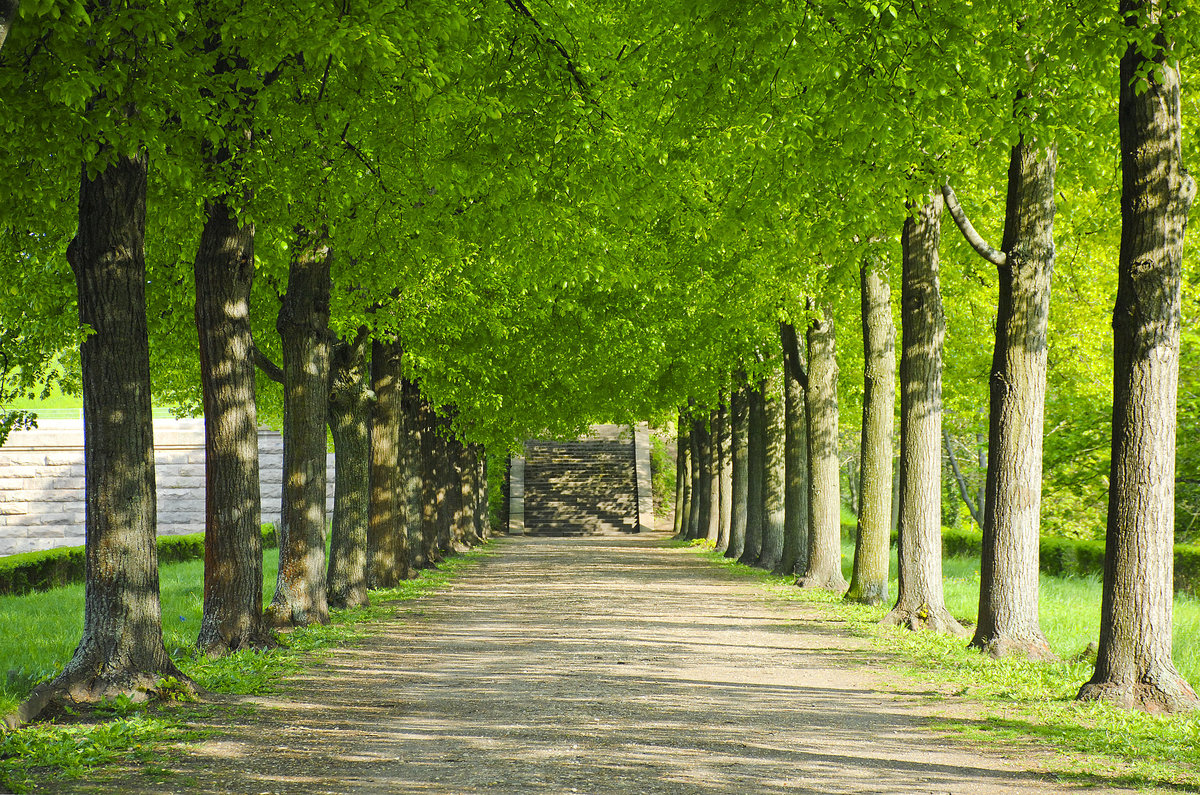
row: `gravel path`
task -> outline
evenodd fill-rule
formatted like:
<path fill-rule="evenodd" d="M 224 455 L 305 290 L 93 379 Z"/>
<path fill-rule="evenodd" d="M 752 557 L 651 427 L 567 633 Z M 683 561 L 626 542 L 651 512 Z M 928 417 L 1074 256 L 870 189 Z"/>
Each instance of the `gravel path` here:
<path fill-rule="evenodd" d="M 971 747 L 927 729 L 932 706 L 916 692 L 929 687 L 883 680 L 865 640 L 843 636 L 813 608 L 777 599 L 757 585 L 708 564 L 688 549 L 668 548 L 662 533 L 620 538 L 511 538 L 497 541 L 498 551 L 441 593 L 398 606 L 397 618 L 356 648 L 340 650 L 270 699 L 254 699 L 264 706 L 168 765 L 178 774 L 153 783 L 139 778 L 103 785 L 123 792 L 346 793 L 868 793 L 1038 793 L 1083 790 L 1028 771 L 1037 760 L 1022 750 L 1015 759 Z"/>

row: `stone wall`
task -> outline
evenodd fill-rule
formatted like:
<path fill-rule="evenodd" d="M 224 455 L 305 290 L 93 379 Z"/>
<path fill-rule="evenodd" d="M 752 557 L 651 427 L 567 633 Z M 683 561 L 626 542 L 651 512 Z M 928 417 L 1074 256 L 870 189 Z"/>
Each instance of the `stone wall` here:
<path fill-rule="evenodd" d="M 84 544 L 84 481 L 82 420 L 40 420 L 37 430 L 14 432 L 0 450 L 0 555 L 65 546 L 76 546 Z M 203 532 L 205 515 L 203 419 L 155 419 L 154 428 L 158 518 L 158 530 L 161 535 Z M 279 433 L 263 428 L 259 433 L 262 522 L 279 522 L 282 485 L 282 439 Z M 333 453 L 328 456 L 327 505 L 331 513 L 333 502 Z"/>

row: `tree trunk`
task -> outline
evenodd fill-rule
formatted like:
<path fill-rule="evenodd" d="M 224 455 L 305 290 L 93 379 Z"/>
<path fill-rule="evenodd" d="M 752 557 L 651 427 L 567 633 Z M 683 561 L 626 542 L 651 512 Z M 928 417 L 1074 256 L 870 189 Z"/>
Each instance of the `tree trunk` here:
<path fill-rule="evenodd" d="M 473 508 L 475 498 L 474 491 L 473 466 L 467 446 L 456 437 L 450 441 L 451 469 L 453 476 L 451 485 L 452 546 L 454 551 L 460 553 L 468 551 L 475 542 Z"/>
<path fill-rule="evenodd" d="M 732 460 L 731 453 L 732 419 L 729 408 L 729 401 L 725 400 L 720 410 L 720 433 L 718 441 L 719 457 L 719 494 L 720 516 L 717 541 L 715 551 L 723 554 L 728 550 L 732 518 Z"/>
<path fill-rule="evenodd" d="M 677 424 L 676 469 L 675 497 L 673 523 L 674 538 L 679 539 L 683 538 L 686 526 L 685 519 L 688 487 L 690 476 L 686 466 L 689 446 L 686 422 L 682 411 L 678 413 Z"/>
<path fill-rule="evenodd" d="M 732 463 L 731 482 L 731 516 L 729 544 L 724 554 L 726 558 L 737 560 L 741 557 L 745 549 L 748 503 L 748 459 L 747 452 L 748 430 L 749 390 L 745 384 L 741 384 L 731 392 L 731 420 L 730 424 L 731 436 L 730 450 Z"/>
<path fill-rule="evenodd" d="M 284 376 L 283 461 L 284 478 L 279 543 L 279 566 L 275 594 L 266 618 L 273 626 L 302 626 L 313 623 L 328 623 L 325 548 L 326 499 L 326 421 L 328 413 L 328 378 L 330 362 L 330 334 L 329 330 L 332 250 L 322 236 L 301 231 L 290 263 L 287 289 L 275 324 L 282 340 L 282 367 Z"/>
<path fill-rule="evenodd" d="M 157 690 L 164 675 L 188 681 L 169 659 L 163 643 L 156 542 L 156 506 L 149 356 L 146 318 L 144 242 L 147 157 L 144 152 L 119 158 L 92 179 L 83 167 L 79 199 L 79 228 L 66 254 L 76 277 L 80 323 L 93 330 L 81 344 L 85 454 L 85 596 L 83 635 L 72 657 L 57 678 L 35 689 L 17 712 L 20 723 L 34 718 L 52 699 L 68 703 L 91 703 L 123 693 L 141 701 Z"/>
<path fill-rule="evenodd" d="M 401 382 L 401 404 L 399 476 L 401 478 L 398 499 L 404 503 L 404 528 L 409 556 L 408 577 L 415 577 L 417 570 L 430 566 L 425 538 L 424 512 L 425 482 L 424 436 L 425 432 L 424 402 L 417 382 L 404 378 Z"/>
<path fill-rule="evenodd" d="M 861 268 L 861 294 L 864 352 L 864 388 L 860 456 L 860 500 L 853 572 L 846 599 L 873 605 L 882 604 L 888 596 L 892 483 L 892 445 L 895 397 L 895 336 L 888 280 L 877 262 L 865 259 Z"/>
<path fill-rule="evenodd" d="M 365 348 L 367 333 L 364 327 L 353 342 L 339 341 L 331 351 L 330 382 L 328 418 L 335 451 L 335 497 L 328 574 L 328 601 L 331 607 L 348 608 L 367 605 L 368 528 L 372 494 L 371 473 L 373 463 L 371 455 L 371 408 L 376 399 L 367 382 Z"/>
<path fill-rule="evenodd" d="M 689 538 L 696 539 L 704 539 L 707 535 L 711 513 L 711 488 L 712 484 L 711 473 L 711 434 L 708 428 L 706 419 L 694 419 L 692 434 L 694 442 L 693 460 L 697 463 L 696 470 L 696 507 L 693 511 L 696 515 L 696 523 Z"/>
<path fill-rule="evenodd" d="M 408 558 L 406 521 L 406 506 L 401 493 L 401 440 L 404 417 L 401 364 L 403 349 L 399 340 L 386 341 L 374 338 L 372 342 L 371 367 L 371 386 L 376 398 L 370 432 L 370 507 L 368 530 L 368 580 L 372 588 L 391 588 L 407 577 Z"/>
<path fill-rule="evenodd" d="M 675 538 L 683 540 L 687 538 L 693 501 L 693 473 L 691 425 L 684 412 L 680 410 L 678 421 L 677 468 L 677 498 L 675 524 L 676 530 Z"/>
<path fill-rule="evenodd" d="M 704 539 L 715 546 L 719 539 L 721 509 L 720 500 L 720 477 L 721 471 L 720 452 L 721 420 L 719 410 L 714 409 L 709 412 L 708 454 L 707 479 L 708 501 L 707 523 L 704 528 Z"/>
<path fill-rule="evenodd" d="M 437 419 L 434 408 L 423 398 L 420 403 L 420 410 L 422 478 L 422 555 L 425 567 L 432 567 L 440 558 L 438 547 L 440 504 L 444 498 L 439 448 L 442 441 L 437 434 Z"/>
<path fill-rule="evenodd" d="M 763 477 L 766 463 L 766 431 L 765 382 L 761 381 L 748 391 L 746 506 L 746 526 L 744 547 L 738 562 L 750 565 L 755 564 L 761 556 L 765 513 Z"/>
<path fill-rule="evenodd" d="M 485 542 L 492 537 L 492 526 L 490 512 L 490 490 L 489 458 L 483 445 L 477 446 L 478 474 L 480 482 L 478 525 L 480 538 Z"/>
<path fill-rule="evenodd" d="M 990 380 L 989 459 L 985 497 L 978 624 L 970 645 L 997 657 L 1015 653 L 1038 659 L 1054 659 L 1038 621 L 1039 555 L 1043 417 L 1046 379 L 1047 323 L 1054 256 L 1053 232 L 1055 151 L 1021 139 L 1011 152 L 1003 250 L 1006 262 L 998 267 L 999 294 L 994 353 Z"/>
<path fill-rule="evenodd" d="M 206 205 L 206 218 L 194 264 L 196 292 L 195 317 L 199 340 L 201 385 L 204 399 L 206 507 L 203 611 L 197 645 L 205 653 L 213 657 L 244 648 L 263 648 L 271 642 L 263 623 L 261 512 L 255 382 L 249 308 L 254 269 L 254 226 L 240 226 L 226 201 L 216 200 Z"/>
<path fill-rule="evenodd" d="M 690 480 L 691 484 L 689 508 L 687 519 L 687 531 L 684 539 L 693 540 L 698 537 L 698 530 L 700 526 L 703 496 L 701 488 L 702 476 L 702 461 L 700 451 L 701 440 L 696 421 L 694 417 L 689 420 L 690 464 Z"/>
<path fill-rule="evenodd" d="M 812 321 L 808 330 L 808 378 L 807 401 L 809 469 L 809 538 L 807 567 L 797 582 L 798 586 L 844 591 L 847 587 L 841 563 L 839 435 L 838 426 L 837 381 L 838 373 L 835 352 L 835 339 L 831 305 L 821 306 L 822 317 Z"/>
<path fill-rule="evenodd" d="M 1172 660 L 1174 491 L 1177 382 L 1179 368 L 1182 252 L 1188 212 L 1197 188 L 1181 164 L 1180 74 L 1169 43 L 1157 34 L 1152 62 L 1131 43 L 1121 60 L 1119 109 L 1122 176 L 1122 231 L 1117 298 L 1114 313 L 1114 386 L 1112 451 L 1100 641 L 1094 677 L 1080 690 L 1079 698 L 1156 711 L 1192 710 L 1200 704 L 1193 689 L 1178 673 Z M 1129 25 L 1157 25 L 1166 4 L 1121 0 L 1121 10 Z"/>
<path fill-rule="evenodd" d="M 808 483 L 809 477 L 806 396 L 807 373 L 794 327 L 785 322 L 780 326 L 784 361 L 785 416 L 786 431 L 785 446 L 785 523 L 783 556 L 775 573 L 788 576 L 802 574 L 807 567 L 808 557 Z"/>
<path fill-rule="evenodd" d="M 2 50 L 10 30 L 19 12 L 19 0 L 0 0 L 0 50 Z"/>
<path fill-rule="evenodd" d="M 941 380 L 944 321 L 938 275 L 938 249 L 943 202 L 940 194 L 905 221 L 903 235 L 901 393 L 901 434 L 899 545 L 899 582 L 897 603 L 883 622 L 962 635 L 966 632 L 945 608 L 942 581 L 942 551 L 940 525 L 941 425 Z"/>
<path fill-rule="evenodd" d="M 772 571 L 779 567 L 783 557 L 786 512 L 785 499 L 786 467 L 785 455 L 786 435 L 783 368 L 781 361 L 776 363 L 765 382 L 764 403 L 765 443 L 764 449 L 763 490 L 764 522 L 761 550 L 756 566 Z"/>

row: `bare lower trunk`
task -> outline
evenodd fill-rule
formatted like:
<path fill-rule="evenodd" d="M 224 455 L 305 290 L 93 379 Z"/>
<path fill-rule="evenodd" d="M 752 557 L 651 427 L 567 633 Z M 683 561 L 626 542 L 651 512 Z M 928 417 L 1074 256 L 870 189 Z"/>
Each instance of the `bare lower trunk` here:
<path fill-rule="evenodd" d="M 76 278 L 80 322 L 92 330 L 81 345 L 85 453 L 85 591 L 83 633 L 76 650 L 57 678 L 35 689 L 17 713 L 18 722 L 32 719 L 51 701 L 86 703 L 123 693 L 141 701 L 154 693 L 162 676 L 185 679 L 169 658 L 163 644 L 156 543 L 156 498 L 145 291 L 144 231 L 147 160 L 145 153 L 117 157 L 103 172 L 91 178 L 84 167 L 79 196 L 79 228 L 66 253 Z"/>
<path fill-rule="evenodd" d="M 718 530 L 718 537 L 715 551 L 724 554 L 729 546 L 732 518 L 732 469 L 733 465 L 731 452 L 732 420 L 728 399 L 720 410 L 719 462 L 719 492 L 720 520 Z"/>
<path fill-rule="evenodd" d="M 697 538 L 701 520 L 703 497 L 701 486 L 703 461 L 701 455 L 701 441 L 696 420 L 692 417 L 689 421 L 690 460 L 690 480 L 691 484 L 689 508 L 687 519 L 687 530 L 685 539 L 692 540 Z"/>
<path fill-rule="evenodd" d="M 328 573 L 328 601 L 331 607 L 350 608 L 367 604 L 368 525 L 371 500 L 371 409 L 376 397 L 368 386 L 365 350 L 366 330 L 361 329 L 357 339 L 349 343 L 340 341 L 333 348 L 331 358 L 329 404 L 329 425 L 335 447 L 335 498 Z"/>
<path fill-rule="evenodd" d="M 673 525 L 674 537 L 678 539 L 683 538 L 686 526 L 685 519 L 687 507 L 688 486 L 690 477 L 688 470 L 688 452 L 689 444 L 686 419 L 680 411 L 677 422 L 676 471 L 675 495 Z"/>
<path fill-rule="evenodd" d="M 199 341 L 201 381 L 204 400 L 206 502 L 204 596 L 198 647 L 212 657 L 243 648 L 259 648 L 271 643 L 263 622 L 261 509 L 255 381 L 250 320 L 250 300 L 254 271 L 254 226 L 241 226 L 225 201 L 214 201 L 207 206 L 207 216 L 194 263 L 196 291 L 195 315 Z"/>
<path fill-rule="evenodd" d="M 883 622 L 915 629 L 929 629 L 962 635 L 966 632 L 946 609 L 943 596 L 940 494 L 941 460 L 941 381 L 944 322 L 938 273 L 938 249 L 943 202 L 940 194 L 905 221 L 903 234 L 901 400 L 901 433 L 899 547 L 899 582 L 897 603 Z"/>
<path fill-rule="evenodd" d="M 835 339 L 831 307 L 827 304 L 821 307 L 823 317 L 813 320 L 808 331 L 808 379 L 807 400 L 809 467 L 809 538 L 807 567 L 796 585 L 842 591 L 847 587 L 841 566 L 840 481 L 838 450 L 837 364 L 835 354 Z"/>
<path fill-rule="evenodd" d="M 881 604 L 887 599 L 890 549 L 892 442 L 895 399 L 895 333 L 887 278 L 877 262 L 866 260 L 861 267 L 861 293 L 864 351 L 864 388 L 860 454 L 860 509 L 858 515 L 853 573 L 846 599 L 873 605 Z"/>
<path fill-rule="evenodd" d="M 696 465 L 696 475 L 694 479 L 696 486 L 694 512 L 696 516 L 696 522 L 689 537 L 693 539 L 706 539 L 712 513 L 711 508 L 712 487 L 711 470 L 711 433 L 708 427 L 706 417 L 693 420 L 692 437 L 694 441 L 693 461 Z"/>
<path fill-rule="evenodd" d="M 1119 113 L 1122 157 L 1122 232 L 1117 300 L 1114 312 L 1114 386 L 1112 452 L 1100 642 L 1095 672 L 1078 697 L 1155 711 L 1194 709 L 1200 704 L 1193 689 L 1177 672 L 1172 658 L 1174 501 L 1177 381 L 1179 372 L 1182 252 L 1188 212 L 1197 188 L 1181 164 L 1179 66 L 1160 32 L 1151 61 L 1133 44 L 1122 57 Z M 1152 25 L 1160 22 L 1161 6 L 1137 0 L 1121 0 L 1128 24 Z"/>
<path fill-rule="evenodd" d="M 427 401 L 421 400 L 420 407 L 422 481 L 422 512 L 421 516 L 422 532 L 422 557 L 426 567 L 433 566 L 440 558 L 438 551 L 438 541 L 440 510 L 440 504 L 444 497 L 440 466 L 441 458 L 439 451 L 443 441 L 437 435 L 437 415 Z"/>
<path fill-rule="evenodd" d="M 328 623 L 325 541 L 326 509 L 326 423 L 328 411 L 328 377 L 330 362 L 330 272 L 332 252 L 322 236 L 301 231 L 289 268 L 288 285 L 276 323 L 282 340 L 284 389 L 283 454 L 284 481 L 279 539 L 279 566 L 275 594 L 266 618 L 273 626 L 302 626 L 313 623 Z"/>
<path fill-rule="evenodd" d="M 778 567 L 783 557 L 785 525 L 785 451 L 786 435 L 783 374 L 782 360 L 778 360 L 765 382 L 764 405 L 765 437 L 763 483 L 764 524 L 762 545 L 757 566 L 772 571 Z"/>
<path fill-rule="evenodd" d="M 731 393 L 731 443 L 730 448 L 732 464 L 731 481 L 731 519 L 729 544 L 725 552 L 725 557 L 739 560 L 745 549 L 747 519 L 748 475 L 748 458 L 747 454 L 749 389 L 742 383 Z"/>
<path fill-rule="evenodd" d="M 400 424 L 401 441 L 399 458 L 401 485 L 398 497 L 407 506 L 404 512 L 406 540 L 409 554 L 409 576 L 414 577 L 416 571 L 429 565 L 423 516 L 425 495 L 424 481 L 425 477 L 424 444 L 425 422 L 423 410 L 424 402 L 417 383 L 405 378 L 401 385 L 401 402 L 402 420 Z"/>
<path fill-rule="evenodd" d="M 707 488 L 708 496 L 707 521 L 704 528 L 704 539 L 715 546 L 718 541 L 721 509 L 720 502 L 720 453 L 721 419 L 719 410 L 714 409 L 709 412 L 709 423 L 707 471 Z"/>
<path fill-rule="evenodd" d="M 752 565 L 761 557 L 765 512 L 763 480 L 765 463 L 766 442 L 765 385 L 761 380 L 748 391 L 747 454 L 747 500 L 745 544 L 739 562 Z"/>
<path fill-rule="evenodd" d="M 790 324 L 781 324 L 781 334 L 785 363 L 784 375 L 786 436 L 785 441 L 785 520 L 783 557 L 775 573 L 788 576 L 802 574 L 807 567 L 809 538 L 808 513 L 808 448 L 806 394 L 807 373 L 795 330 Z"/>
<path fill-rule="evenodd" d="M 371 383 L 376 399 L 372 417 L 370 447 L 370 509 L 368 531 L 368 579 L 372 588 L 391 588 L 407 576 L 408 557 L 406 523 L 407 506 L 402 500 L 400 477 L 402 425 L 404 421 L 401 362 L 403 351 L 399 340 L 387 341 L 376 338 L 372 342 L 371 367 Z"/>
<path fill-rule="evenodd" d="M 999 295 L 994 354 L 990 382 L 989 462 L 984 512 L 979 619 L 971 644 L 997 657 L 1015 653 L 1039 659 L 1054 659 L 1038 621 L 1040 508 L 1042 475 L 1042 432 L 1046 377 L 1047 324 L 1054 255 L 1053 234 L 1055 151 L 1021 140 L 1011 151 L 1004 242 L 1005 263 L 999 266 Z"/>

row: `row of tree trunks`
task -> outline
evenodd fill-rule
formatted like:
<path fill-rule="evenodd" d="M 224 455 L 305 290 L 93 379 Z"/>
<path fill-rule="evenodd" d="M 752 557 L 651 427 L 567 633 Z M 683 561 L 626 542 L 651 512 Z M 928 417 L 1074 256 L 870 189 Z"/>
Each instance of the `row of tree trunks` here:
<path fill-rule="evenodd" d="M 328 405 L 329 425 L 335 448 L 335 502 L 331 532 L 330 558 L 327 578 L 330 607 L 347 608 L 367 605 L 369 530 L 372 499 L 375 495 L 372 485 L 374 462 L 372 455 L 373 427 L 371 411 L 377 397 L 370 387 L 366 355 L 367 329 L 362 327 L 353 341 L 338 341 L 332 351 Z M 407 554 L 400 558 L 406 562 Z"/>

